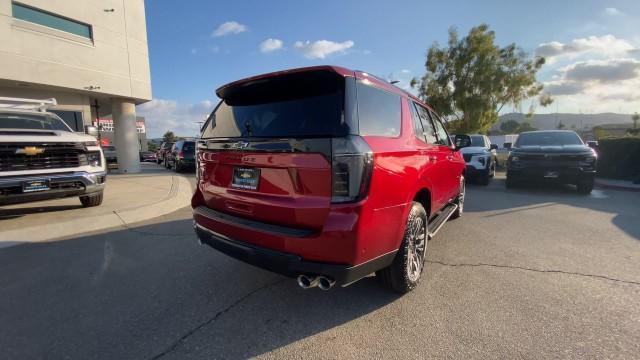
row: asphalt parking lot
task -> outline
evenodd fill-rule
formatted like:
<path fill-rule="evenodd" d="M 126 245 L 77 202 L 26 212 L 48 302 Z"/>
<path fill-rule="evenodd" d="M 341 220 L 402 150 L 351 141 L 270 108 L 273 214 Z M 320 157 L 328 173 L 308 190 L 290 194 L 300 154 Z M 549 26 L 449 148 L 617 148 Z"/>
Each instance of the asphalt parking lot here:
<path fill-rule="evenodd" d="M 640 346 L 640 193 L 598 189 L 586 198 L 565 187 L 526 188 L 506 191 L 500 178 L 487 187 L 469 186 L 464 218 L 449 222 L 429 244 L 426 274 L 417 290 L 401 298 L 380 288 L 374 276 L 333 291 L 301 290 L 294 281 L 238 262 L 198 244 L 192 230 L 189 208 L 127 228 L 118 228 L 47 243 L 24 244 L 0 249 L 0 357 L 8 359 L 36 359 L 47 358 L 90 359 L 340 358 L 511 358 L 638 358 Z"/>

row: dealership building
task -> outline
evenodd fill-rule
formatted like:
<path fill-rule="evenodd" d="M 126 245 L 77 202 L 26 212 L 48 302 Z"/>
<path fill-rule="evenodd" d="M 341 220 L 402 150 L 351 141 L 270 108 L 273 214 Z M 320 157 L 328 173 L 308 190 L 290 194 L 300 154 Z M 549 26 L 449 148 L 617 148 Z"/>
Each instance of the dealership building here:
<path fill-rule="evenodd" d="M 144 0 L 66 0 L 62 1 L 40 0 L 0 0 L 0 88 L 0 97 L 28 98 L 35 99 L 55 98 L 58 105 L 52 109 L 76 131 L 83 131 L 85 125 L 99 125 L 106 132 L 111 132 L 118 157 L 119 170 L 123 172 L 136 172 L 140 170 L 138 151 L 143 149 L 139 140 L 140 121 L 136 116 L 135 106 L 152 99 L 144 4 Z"/>

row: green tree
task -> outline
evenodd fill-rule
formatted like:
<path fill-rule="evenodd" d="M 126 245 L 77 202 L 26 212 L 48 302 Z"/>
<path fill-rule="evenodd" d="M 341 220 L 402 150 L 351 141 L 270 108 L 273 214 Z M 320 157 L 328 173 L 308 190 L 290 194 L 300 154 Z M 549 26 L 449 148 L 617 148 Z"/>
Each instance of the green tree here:
<path fill-rule="evenodd" d="M 163 141 L 168 142 L 174 142 L 176 141 L 176 137 L 174 133 L 171 131 L 167 131 L 163 136 Z"/>
<path fill-rule="evenodd" d="M 500 125 L 500 129 L 503 133 L 507 134 L 511 134 L 516 133 L 519 127 L 520 127 L 520 123 L 515 120 L 511 119 L 512 120 L 507 120 L 501 123 Z"/>
<path fill-rule="evenodd" d="M 156 143 L 149 141 L 147 143 L 148 150 L 154 152 L 156 151 L 158 146 L 157 145 Z"/>
<path fill-rule="evenodd" d="M 435 42 L 429 49 L 425 65 L 427 73 L 420 79 L 413 79 L 411 85 L 417 89 L 421 98 L 428 101 L 441 114 L 451 121 L 448 126 L 457 132 L 472 133 L 485 133 L 498 119 L 498 115 L 503 106 L 509 104 L 519 105 L 524 100 L 539 96 L 537 102 L 543 106 L 549 105 L 553 100 L 549 95 L 542 93 L 543 85 L 537 82 L 535 75 L 545 62 L 545 58 L 539 57 L 531 58 L 520 48 L 513 44 L 502 47 L 495 44 L 495 34 L 485 23 L 471 29 L 468 35 L 460 39 L 456 30 L 451 27 L 447 47 L 441 47 Z"/>

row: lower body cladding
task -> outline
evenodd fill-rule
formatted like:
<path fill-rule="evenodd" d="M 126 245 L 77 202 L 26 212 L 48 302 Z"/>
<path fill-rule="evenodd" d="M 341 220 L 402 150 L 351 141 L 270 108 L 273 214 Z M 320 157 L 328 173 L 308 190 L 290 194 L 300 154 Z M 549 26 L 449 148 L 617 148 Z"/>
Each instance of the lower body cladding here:
<path fill-rule="evenodd" d="M 251 229 L 258 237 L 261 233 L 267 236 L 284 236 L 300 241 L 320 241 L 313 234 L 304 230 L 287 228 L 223 214 L 202 206 L 194 208 L 194 229 L 201 242 L 233 258 L 269 271 L 296 278 L 299 286 L 305 289 L 316 287 L 327 291 L 335 285 L 346 286 L 376 271 L 391 265 L 395 257 L 396 250 L 381 255 L 356 265 L 307 260 L 298 255 L 271 249 L 232 238 L 215 230 L 230 226 Z M 224 225 L 219 227 L 211 224 L 219 224 Z"/>
<path fill-rule="evenodd" d="M 0 176 L 0 205 L 5 205 L 69 197 L 83 196 L 98 193 L 104 190 L 106 179 L 106 172 L 98 172 L 94 173 L 86 172 L 66 172 L 64 173 L 53 173 L 12 176 Z M 43 184 L 42 188 L 29 189 L 25 188 L 25 184 L 32 184 L 39 181 Z"/>

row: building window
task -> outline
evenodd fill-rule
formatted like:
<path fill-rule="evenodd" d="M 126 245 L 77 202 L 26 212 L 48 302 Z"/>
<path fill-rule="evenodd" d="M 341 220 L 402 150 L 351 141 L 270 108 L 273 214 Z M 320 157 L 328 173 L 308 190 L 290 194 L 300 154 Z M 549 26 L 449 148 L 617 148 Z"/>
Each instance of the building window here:
<path fill-rule="evenodd" d="M 12 13 L 14 18 L 66 32 L 92 40 L 92 26 L 63 17 L 38 9 L 18 3 L 14 2 L 12 4 Z"/>

